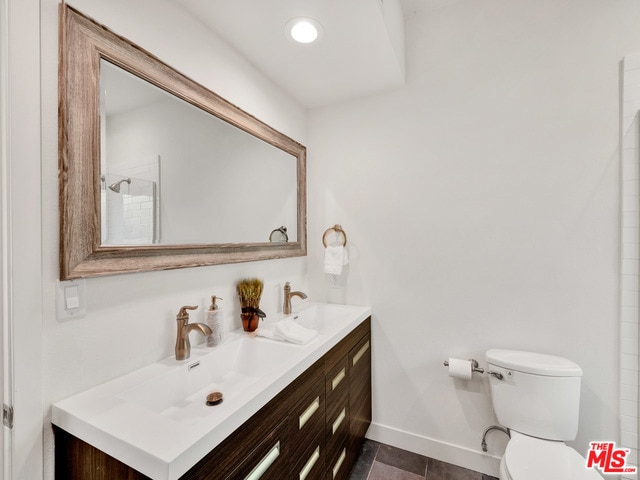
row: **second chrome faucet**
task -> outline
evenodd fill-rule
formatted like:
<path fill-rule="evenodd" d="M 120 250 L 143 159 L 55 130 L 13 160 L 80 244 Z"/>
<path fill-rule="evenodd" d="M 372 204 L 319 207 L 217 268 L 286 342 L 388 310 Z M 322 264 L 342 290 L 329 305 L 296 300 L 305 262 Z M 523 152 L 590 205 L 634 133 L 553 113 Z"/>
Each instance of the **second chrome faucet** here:
<path fill-rule="evenodd" d="M 292 292 L 291 290 L 290 283 L 286 282 L 284 288 L 284 292 L 283 313 L 286 315 L 291 314 L 291 298 L 296 296 L 302 299 L 306 299 L 307 295 L 300 291 L 296 291 Z"/>

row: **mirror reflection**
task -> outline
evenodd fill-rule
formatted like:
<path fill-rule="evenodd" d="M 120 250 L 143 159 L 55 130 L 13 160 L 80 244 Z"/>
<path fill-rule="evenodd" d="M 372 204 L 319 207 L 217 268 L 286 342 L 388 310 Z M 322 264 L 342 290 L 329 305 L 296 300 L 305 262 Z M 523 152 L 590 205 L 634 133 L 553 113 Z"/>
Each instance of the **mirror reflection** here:
<path fill-rule="evenodd" d="M 306 147 L 204 87 L 119 35 L 63 4 L 61 14 L 59 98 L 60 278 L 64 280 L 96 276 L 306 256 Z M 282 226 L 288 234 L 275 237 L 270 233 Z"/>
<path fill-rule="evenodd" d="M 100 179 L 101 245 L 204 244 L 267 242 L 273 229 L 284 225 L 289 236 L 288 241 L 296 241 L 297 221 L 297 186 L 296 157 L 176 97 L 105 60 L 100 59 Z"/>

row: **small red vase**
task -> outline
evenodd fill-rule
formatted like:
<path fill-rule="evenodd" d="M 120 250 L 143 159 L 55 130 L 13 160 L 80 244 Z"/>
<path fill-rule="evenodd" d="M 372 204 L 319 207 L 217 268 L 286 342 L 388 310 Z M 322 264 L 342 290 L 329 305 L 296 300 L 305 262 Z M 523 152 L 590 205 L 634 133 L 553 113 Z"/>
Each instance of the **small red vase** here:
<path fill-rule="evenodd" d="M 251 332 L 255 331 L 258 327 L 259 318 L 257 314 L 253 312 L 249 313 L 242 313 L 241 316 L 243 330 L 247 332 Z"/>

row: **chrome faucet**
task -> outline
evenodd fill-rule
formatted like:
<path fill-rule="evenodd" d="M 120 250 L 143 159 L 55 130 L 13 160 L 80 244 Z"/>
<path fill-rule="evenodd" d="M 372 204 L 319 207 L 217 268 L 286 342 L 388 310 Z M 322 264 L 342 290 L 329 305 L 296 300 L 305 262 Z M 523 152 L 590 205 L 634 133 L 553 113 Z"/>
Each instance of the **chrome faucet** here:
<path fill-rule="evenodd" d="M 186 310 L 194 310 L 198 308 L 197 306 L 183 306 L 180 310 L 176 318 L 177 322 L 177 335 L 175 349 L 175 356 L 176 360 L 184 360 L 190 358 L 190 351 L 191 347 L 189 338 L 189 334 L 191 330 L 199 329 L 205 336 L 211 335 L 213 333 L 210 327 L 202 323 L 193 323 L 189 324 L 189 314 Z"/>
<path fill-rule="evenodd" d="M 283 313 L 287 315 L 291 313 L 291 298 L 296 296 L 302 299 L 306 299 L 307 295 L 302 292 L 298 291 L 291 292 L 290 282 L 286 282 L 284 289 L 284 294 Z"/>

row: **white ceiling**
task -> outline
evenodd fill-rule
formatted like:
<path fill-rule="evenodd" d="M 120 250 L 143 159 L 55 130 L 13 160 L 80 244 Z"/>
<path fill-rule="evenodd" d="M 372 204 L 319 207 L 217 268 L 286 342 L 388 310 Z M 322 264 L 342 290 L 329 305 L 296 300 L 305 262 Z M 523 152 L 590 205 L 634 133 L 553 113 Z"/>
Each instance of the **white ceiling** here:
<path fill-rule="evenodd" d="M 406 15 L 429 4 L 456 1 L 451 0 L 365 0 L 175 0 L 232 46 L 275 83 L 304 106 L 309 108 L 326 105 L 347 99 L 400 87 L 404 84 L 404 54 L 402 40 L 402 8 Z M 324 34 L 320 41 L 309 45 L 297 44 L 286 37 L 284 27 L 290 19 L 301 16 L 313 18 L 323 26 Z"/>
<path fill-rule="evenodd" d="M 464 0 L 398 0 L 401 6 L 405 16 L 421 11 L 436 10 L 448 7 L 454 4 L 462 2 Z"/>

